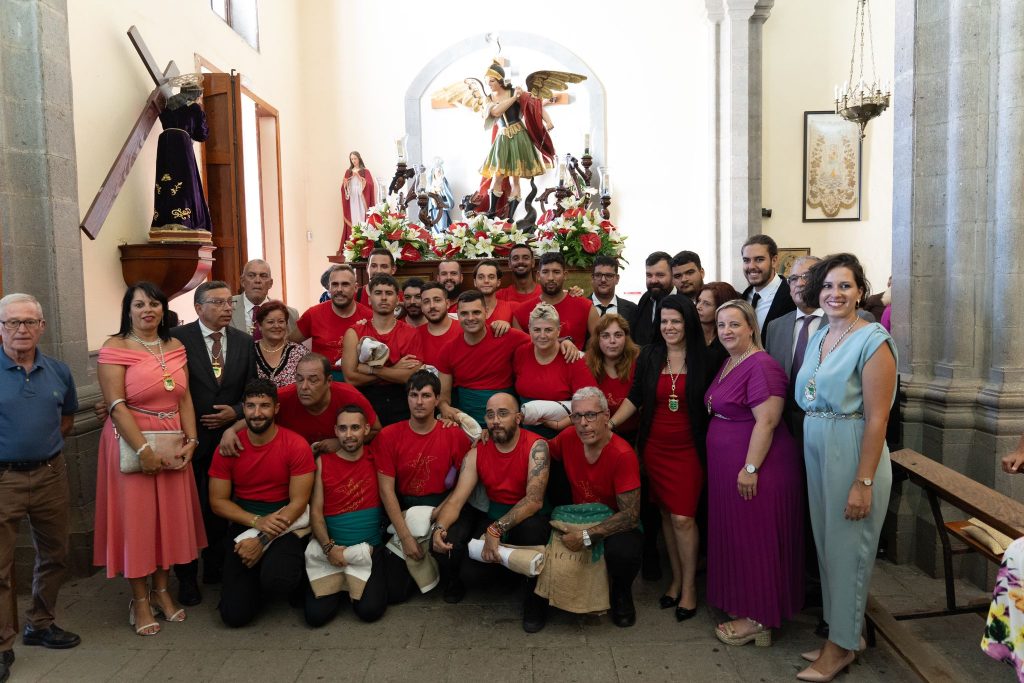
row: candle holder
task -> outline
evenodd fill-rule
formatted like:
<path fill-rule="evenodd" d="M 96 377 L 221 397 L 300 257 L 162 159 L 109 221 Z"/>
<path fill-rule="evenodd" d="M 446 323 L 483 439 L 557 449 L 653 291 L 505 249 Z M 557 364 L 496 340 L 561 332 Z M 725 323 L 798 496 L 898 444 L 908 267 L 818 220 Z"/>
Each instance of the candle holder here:
<path fill-rule="evenodd" d="M 408 180 L 416 176 L 416 172 L 414 168 L 409 168 L 404 160 L 400 158 L 396 167 L 396 171 L 388 188 L 389 196 L 398 194 L 398 205 L 404 209 L 407 207 L 415 195 L 411 190 L 406 197 L 404 192 L 400 192 Z"/>
<path fill-rule="evenodd" d="M 436 225 L 443 212 L 443 201 L 440 195 L 436 193 L 427 191 L 420 191 L 417 196 L 417 204 L 419 208 L 418 216 L 420 221 L 426 228 L 431 229 Z M 433 201 L 438 210 L 436 214 L 438 216 L 438 220 L 431 218 L 430 211 L 430 202 Z"/>
<path fill-rule="evenodd" d="M 602 218 L 606 220 L 610 220 L 610 214 L 609 207 L 611 203 L 611 195 L 601 195 L 600 200 L 600 204 L 601 208 L 600 211 Z"/>

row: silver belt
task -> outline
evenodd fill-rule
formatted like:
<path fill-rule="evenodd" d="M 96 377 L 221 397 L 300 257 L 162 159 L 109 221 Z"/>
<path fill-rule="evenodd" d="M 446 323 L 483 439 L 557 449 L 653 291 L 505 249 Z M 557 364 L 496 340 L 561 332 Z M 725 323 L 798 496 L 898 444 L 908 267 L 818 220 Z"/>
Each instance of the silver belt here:
<path fill-rule="evenodd" d="M 863 414 L 858 412 L 850 413 L 846 414 L 829 411 L 807 411 L 805 416 L 810 417 L 826 419 L 849 420 L 856 420 L 863 419 Z"/>
<path fill-rule="evenodd" d="M 159 419 L 170 419 L 174 417 L 178 414 L 178 410 L 166 411 L 153 411 L 133 406 L 128 405 L 129 409 L 133 411 L 157 417 Z"/>

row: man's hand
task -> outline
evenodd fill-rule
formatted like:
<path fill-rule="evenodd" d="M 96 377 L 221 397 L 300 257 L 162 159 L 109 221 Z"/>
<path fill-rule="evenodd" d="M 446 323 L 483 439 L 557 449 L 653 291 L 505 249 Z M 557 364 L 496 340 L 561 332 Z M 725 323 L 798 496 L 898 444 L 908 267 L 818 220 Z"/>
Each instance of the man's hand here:
<path fill-rule="evenodd" d="M 281 534 L 285 533 L 291 524 L 291 521 L 279 512 L 277 512 L 258 518 L 255 528 L 273 538 L 275 538 Z"/>
<path fill-rule="evenodd" d="M 1024 449 L 1018 449 L 1004 456 L 1001 461 L 1003 472 L 1010 474 L 1021 473 L 1021 469 L 1024 464 Z"/>
<path fill-rule="evenodd" d="M 574 285 L 568 288 L 567 292 L 570 297 L 580 297 L 584 296 L 584 291 L 580 286 Z"/>
<path fill-rule="evenodd" d="M 235 421 L 237 418 L 233 406 L 216 404 L 212 406 L 216 412 L 206 414 L 200 417 L 200 422 L 208 429 L 216 429 Z"/>
<path fill-rule="evenodd" d="M 415 355 L 405 355 L 391 367 L 401 370 L 407 370 L 416 368 L 422 365 L 422 361 L 418 359 Z"/>
<path fill-rule="evenodd" d="M 94 413 L 101 425 L 105 422 L 108 417 L 107 406 L 108 404 L 102 398 L 94 404 Z"/>
<path fill-rule="evenodd" d="M 403 551 L 406 557 L 417 561 L 423 559 L 424 555 L 423 551 L 419 544 L 413 536 L 410 534 L 400 538 Z"/>
<path fill-rule="evenodd" d="M 238 457 L 244 448 L 241 443 L 236 431 L 232 429 L 228 429 L 223 434 L 219 444 L 220 454 L 225 457 Z"/>
<path fill-rule="evenodd" d="M 333 437 L 314 442 L 311 446 L 314 455 L 325 453 L 332 453 L 337 452 L 340 448 L 340 440 L 334 437 Z"/>
<path fill-rule="evenodd" d="M 348 566 L 344 556 L 344 551 L 347 546 L 335 545 L 329 552 L 328 559 L 333 566 L 342 567 Z"/>
<path fill-rule="evenodd" d="M 484 541 L 484 546 L 481 555 L 482 559 L 486 562 L 501 563 L 501 557 L 499 552 L 500 540 L 489 534 L 486 534 Z"/>
<path fill-rule="evenodd" d="M 561 538 L 564 545 L 571 551 L 576 552 L 581 550 L 584 548 L 582 532 L 581 530 L 574 530 L 562 534 Z"/>
<path fill-rule="evenodd" d="M 442 418 L 453 422 L 457 422 L 460 411 L 449 404 L 442 404 L 439 411 Z"/>
<path fill-rule="evenodd" d="M 575 346 L 571 340 L 565 339 L 560 342 L 560 346 L 564 360 L 569 363 L 575 362 L 577 360 L 584 354 Z"/>
<path fill-rule="evenodd" d="M 439 528 L 435 530 L 432 539 L 432 545 L 435 552 L 440 553 L 450 553 L 454 546 L 447 541 L 447 531 Z"/>
<path fill-rule="evenodd" d="M 508 321 L 498 320 L 491 323 L 494 338 L 499 338 L 505 334 L 511 329 L 511 325 Z"/>
<path fill-rule="evenodd" d="M 250 568 L 256 564 L 262 556 L 264 549 L 263 545 L 258 538 L 249 538 L 235 544 L 234 551 L 241 559 L 246 567 Z"/>

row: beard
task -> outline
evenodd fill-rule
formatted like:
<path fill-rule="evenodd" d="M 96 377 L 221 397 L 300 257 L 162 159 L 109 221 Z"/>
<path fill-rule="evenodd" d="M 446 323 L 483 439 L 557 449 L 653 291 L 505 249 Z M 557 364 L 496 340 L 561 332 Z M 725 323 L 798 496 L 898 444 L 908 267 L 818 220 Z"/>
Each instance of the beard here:
<path fill-rule="evenodd" d="M 273 420 L 268 418 L 245 418 L 246 425 L 249 431 L 255 434 L 263 434 L 274 424 Z M 255 422 L 255 420 L 259 420 L 261 422 Z"/>

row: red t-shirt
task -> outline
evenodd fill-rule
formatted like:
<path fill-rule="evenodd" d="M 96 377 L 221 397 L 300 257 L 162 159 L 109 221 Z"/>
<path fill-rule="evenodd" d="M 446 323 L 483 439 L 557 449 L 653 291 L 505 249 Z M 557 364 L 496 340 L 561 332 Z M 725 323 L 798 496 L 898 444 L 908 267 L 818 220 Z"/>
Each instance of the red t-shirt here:
<path fill-rule="evenodd" d="M 604 393 L 609 407 L 610 415 L 614 416 L 624 400 L 628 397 L 632 385 L 635 372 L 635 363 L 627 378 L 613 378 L 607 375 L 597 385 Z M 628 433 L 636 431 L 639 425 L 639 411 L 635 411 L 633 415 L 621 425 L 616 425 L 616 433 Z"/>
<path fill-rule="evenodd" d="M 520 304 L 539 299 L 541 292 L 540 284 L 535 284 L 534 290 L 527 294 L 520 294 L 516 289 L 515 284 L 512 284 L 500 289 L 496 293 L 496 298 L 503 301 L 508 301 L 516 304 Z"/>
<path fill-rule="evenodd" d="M 497 300 L 495 306 L 487 318 L 487 324 L 497 321 L 504 321 L 511 324 L 514 316 L 515 311 L 518 305 L 509 301 Z"/>
<path fill-rule="evenodd" d="M 364 446 L 363 454 L 356 462 L 348 461 L 336 453 L 323 453 L 320 458 L 323 493 L 323 514 L 327 517 L 381 506 L 373 452 L 370 446 Z"/>
<path fill-rule="evenodd" d="M 592 301 L 585 297 L 574 297 L 566 294 L 560 303 L 554 305 L 560 319 L 560 337 L 569 337 L 577 347 L 582 349 L 586 339 L 590 311 L 593 306 Z M 516 310 L 514 316 L 523 330 L 529 330 L 529 317 L 539 299 L 533 302 L 520 305 Z"/>
<path fill-rule="evenodd" d="M 616 495 L 640 488 L 639 464 L 637 455 L 625 440 L 614 434 L 593 466 L 585 459 L 584 446 L 574 428 L 567 428 L 548 442 L 552 459 L 561 460 L 571 487 L 573 503 L 578 504 L 597 502 L 602 503 L 617 511 Z"/>
<path fill-rule="evenodd" d="M 465 336 L 461 335 L 450 342 L 441 350 L 436 366 L 439 371 L 451 375 L 453 386 L 471 389 L 498 390 L 512 387 L 513 383 L 512 361 L 515 350 L 524 344 L 530 344 L 530 336 L 519 330 L 511 329 L 499 338 L 495 338 L 491 329 L 487 327 L 484 338 L 473 346 L 465 341 Z"/>
<path fill-rule="evenodd" d="M 233 496 L 247 500 L 267 502 L 285 501 L 289 499 L 290 478 L 315 471 L 316 466 L 309 444 L 298 434 L 279 425 L 276 436 L 266 444 L 258 446 L 251 444 L 247 428 L 238 434 L 243 447 L 238 457 L 227 458 L 221 455 L 219 445 L 215 450 L 209 470 L 209 477 L 231 481 Z"/>
<path fill-rule="evenodd" d="M 441 352 L 445 345 L 452 340 L 463 336 L 463 332 L 459 323 L 455 321 L 450 321 L 449 329 L 444 334 L 436 336 L 430 333 L 427 324 L 416 329 L 419 336 L 420 352 L 419 358 L 427 365 L 437 367 Z"/>
<path fill-rule="evenodd" d="M 516 504 L 525 496 L 529 463 L 529 457 L 533 444 L 542 437 L 520 428 L 518 441 L 514 449 L 508 453 L 498 451 L 492 438 L 486 443 L 478 443 L 476 466 L 479 480 L 483 485 L 490 501 L 501 504 Z"/>
<path fill-rule="evenodd" d="M 389 349 L 388 366 L 393 365 L 406 355 L 420 356 L 420 340 L 417 329 L 400 320 L 396 320 L 393 328 L 388 333 L 382 333 L 373 326 L 371 317 L 364 322 L 354 324 L 352 327 L 358 338 L 370 337 L 387 345 Z"/>
<path fill-rule="evenodd" d="M 516 349 L 513 360 L 513 367 L 515 375 L 515 390 L 517 395 L 524 400 L 547 400 L 558 401 L 571 400 L 573 393 L 582 387 L 595 386 L 596 382 L 582 358 L 572 363 L 567 363 L 560 351 L 550 363 L 542 365 L 538 362 L 532 344 L 522 346 Z"/>
<path fill-rule="evenodd" d="M 457 427 L 444 427 L 439 421 L 429 434 L 422 435 L 413 431 L 408 420 L 386 426 L 374 441 L 377 471 L 396 480 L 396 490 L 400 495 L 423 496 L 444 493 L 448 490 L 444 483 L 452 468 L 458 470 L 466 453 L 471 447 L 470 440 L 463 430 Z"/>
<path fill-rule="evenodd" d="M 347 383 L 331 381 L 329 405 L 318 415 L 310 414 L 299 400 L 297 394 L 297 387 L 293 384 L 279 389 L 278 394 L 279 410 L 276 423 L 300 434 L 309 444 L 325 439 L 335 437 L 335 427 L 338 410 L 347 405 L 354 404 L 362 408 L 367 418 L 367 423 L 371 425 L 377 421 L 377 415 L 369 402 L 362 393 Z"/>
<path fill-rule="evenodd" d="M 302 314 L 296 323 L 298 330 L 306 337 L 312 339 L 312 351 L 326 356 L 333 364 L 341 357 L 345 332 L 354 324 L 360 320 L 372 318 L 372 311 L 367 307 L 358 303 L 352 315 L 346 318 L 340 317 L 334 312 L 332 302 L 329 300 L 308 308 L 306 312 Z"/>

